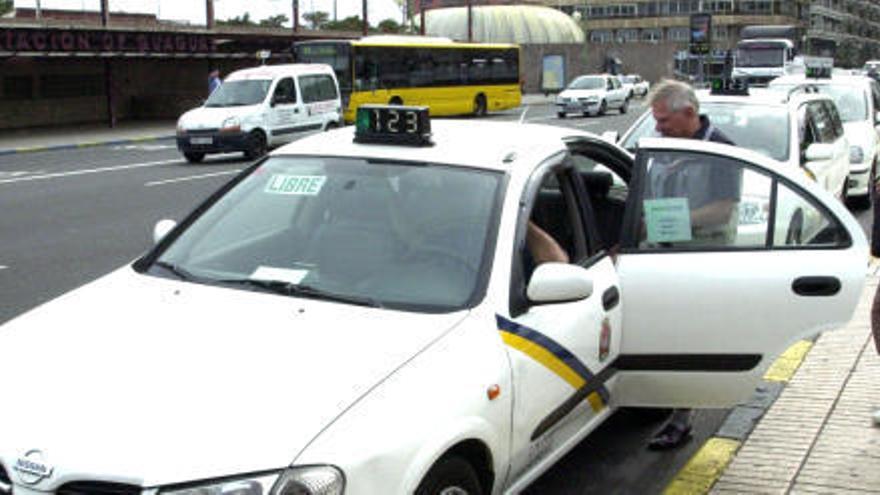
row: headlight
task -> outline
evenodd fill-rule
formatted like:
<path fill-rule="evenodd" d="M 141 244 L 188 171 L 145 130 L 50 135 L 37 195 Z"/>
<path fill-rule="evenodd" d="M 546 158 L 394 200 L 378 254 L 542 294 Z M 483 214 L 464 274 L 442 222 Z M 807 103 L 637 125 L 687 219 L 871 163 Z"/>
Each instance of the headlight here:
<path fill-rule="evenodd" d="M 236 479 L 231 479 L 220 481 L 208 481 L 201 484 L 188 486 L 184 488 L 168 488 L 159 490 L 159 495 L 342 495 L 344 487 L 344 478 L 340 470 L 331 466 L 292 467 L 281 472 L 277 472 Z"/>
<path fill-rule="evenodd" d="M 183 127 L 182 121 L 178 121 L 177 126 L 177 134 L 186 134 L 187 130 L 184 126 Z"/>
<path fill-rule="evenodd" d="M 769 219 L 769 203 L 765 201 L 761 201 L 753 199 L 746 198 L 739 204 L 739 225 L 755 225 L 766 224 Z"/>
<path fill-rule="evenodd" d="M 222 124 L 221 131 L 239 131 L 241 123 L 239 117 L 233 116 L 225 119 Z"/>
<path fill-rule="evenodd" d="M 863 149 L 859 146 L 850 146 L 849 153 L 849 160 L 851 164 L 862 163 L 864 160 L 864 153 Z"/>

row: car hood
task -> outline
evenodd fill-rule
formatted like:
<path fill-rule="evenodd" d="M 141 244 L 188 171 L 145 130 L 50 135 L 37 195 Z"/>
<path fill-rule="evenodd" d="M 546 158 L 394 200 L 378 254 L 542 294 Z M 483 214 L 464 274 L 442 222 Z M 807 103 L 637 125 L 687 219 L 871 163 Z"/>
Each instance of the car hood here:
<path fill-rule="evenodd" d="M 601 89 L 566 89 L 559 94 L 559 97 L 564 98 L 582 98 L 592 96 L 601 96 L 606 93 Z"/>
<path fill-rule="evenodd" d="M 877 132 L 873 126 L 869 121 L 854 121 L 843 123 L 846 138 L 850 146 L 861 146 L 866 155 L 866 158 L 870 157 L 871 152 L 876 145 L 877 139 Z"/>
<path fill-rule="evenodd" d="M 422 314 L 377 309 L 189 283 L 141 275 L 128 266 L 30 312 L 0 328 L 3 406 L 0 411 L 0 462 L 9 468 L 26 452 L 38 448 L 55 470 L 52 476 L 34 488 L 50 490 L 69 479 L 109 479 L 152 486 L 285 467 L 318 434 L 364 394 L 463 319 L 466 313 Z"/>
<path fill-rule="evenodd" d="M 230 117 L 237 117 L 242 121 L 255 114 L 259 113 L 262 108 L 261 104 L 253 105 L 229 107 L 200 107 L 189 111 L 183 114 L 177 124 L 187 130 L 212 129 L 216 129 L 222 126 L 223 122 Z"/>

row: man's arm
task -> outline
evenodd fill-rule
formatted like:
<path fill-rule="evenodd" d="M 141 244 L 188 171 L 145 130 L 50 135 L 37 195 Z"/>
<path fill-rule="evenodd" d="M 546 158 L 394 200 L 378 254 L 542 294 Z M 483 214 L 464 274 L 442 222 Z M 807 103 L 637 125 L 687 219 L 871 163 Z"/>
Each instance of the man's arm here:
<path fill-rule="evenodd" d="M 727 223 L 730 219 L 737 204 L 737 201 L 730 199 L 720 199 L 695 209 L 691 211 L 691 222 L 692 226 L 703 227 L 719 225 Z"/>
<path fill-rule="evenodd" d="M 569 262 L 569 256 L 561 246 L 545 231 L 529 220 L 527 231 L 526 244 L 536 264 L 553 261 L 567 263 Z"/>

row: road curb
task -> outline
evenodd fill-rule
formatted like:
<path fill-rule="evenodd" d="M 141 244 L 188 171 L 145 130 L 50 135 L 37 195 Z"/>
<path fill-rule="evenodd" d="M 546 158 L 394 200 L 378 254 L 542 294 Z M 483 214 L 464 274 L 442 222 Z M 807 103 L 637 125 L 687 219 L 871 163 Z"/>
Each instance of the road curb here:
<path fill-rule="evenodd" d="M 663 491 L 663 495 L 700 495 L 707 494 L 722 475 L 741 447 L 761 419 L 774 403 L 800 366 L 813 346 L 813 341 L 801 340 L 790 346 L 768 369 L 761 384 L 756 389 L 755 393 L 749 401 L 733 408 L 717 432 L 707 440 L 670 482 Z"/>
<path fill-rule="evenodd" d="M 40 146 L 0 149 L 0 156 L 18 154 L 37 152 L 66 150 L 102 146 L 109 146 L 131 144 L 175 138 L 176 134 L 146 136 L 123 139 L 117 139 L 101 141 L 94 141 L 70 144 L 50 145 Z"/>

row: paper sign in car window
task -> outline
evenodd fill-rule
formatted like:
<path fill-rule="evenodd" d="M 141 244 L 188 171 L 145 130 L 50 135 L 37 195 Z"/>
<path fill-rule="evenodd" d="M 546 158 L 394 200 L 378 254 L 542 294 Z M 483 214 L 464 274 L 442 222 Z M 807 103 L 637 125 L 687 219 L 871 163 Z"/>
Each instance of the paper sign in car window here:
<path fill-rule="evenodd" d="M 308 270 L 296 269 L 289 269 L 272 267 L 260 266 L 251 274 L 251 278 L 256 280 L 275 281 L 287 282 L 294 284 L 299 284 L 306 276 L 309 272 Z"/>
<path fill-rule="evenodd" d="M 297 195 L 314 196 L 319 194 L 326 180 L 325 176 L 288 175 L 284 174 L 274 174 L 269 180 L 265 189 L 267 193 L 291 195 Z"/>
<path fill-rule="evenodd" d="M 669 198 L 649 199 L 644 200 L 644 213 L 647 232 L 647 241 L 651 243 L 691 241 L 691 232 L 690 211 L 687 197 L 674 197 Z"/>

